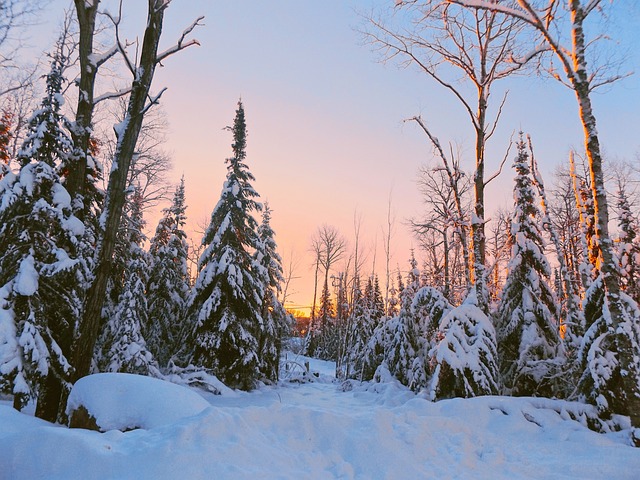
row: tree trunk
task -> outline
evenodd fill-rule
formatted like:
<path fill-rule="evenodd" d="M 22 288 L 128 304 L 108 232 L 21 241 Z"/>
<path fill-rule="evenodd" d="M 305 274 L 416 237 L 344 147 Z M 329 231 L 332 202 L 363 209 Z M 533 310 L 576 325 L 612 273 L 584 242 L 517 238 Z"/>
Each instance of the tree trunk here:
<path fill-rule="evenodd" d="M 604 282 L 606 299 L 609 308 L 621 372 L 623 372 L 622 381 L 632 426 L 640 429 L 640 389 L 638 385 L 639 373 L 635 365 L 633 348 L 629 338 L 622 331 L 628 318 L 620 297 L 620 276 L 608 227 L 609 215 L 598 135 L 590 97 L 590 86 L 586 70 L 585 43 L 583 24 L 585 19 L 584 12 L 578 0 L 571 0 L 573 56 L 575 74 L 571 78 L 579 107 L 579 112 L 584 131 L 585 145 L 589 166 L 596 221 L 596 235 L 598 239 L 602 258 L 601 270 Z M 640 438 L 634 438 L 639 447 Z"/>
<path fill-rule="evenodd" d="M 94 104 L 94 89 L 97 71 L 97 65 L 92 61 L 96 14 L 100 0 L 89 2 L 82 0 L 75 0 L 76 9 L 79 28 L 79 39 L 78 48 L 80 68 L 79 91 L 75 123 L 71 131 L 72 137 L 74 142 L 76 158 L 72 168 L 68 173 L 65 186 L 74 202 L 74 212 L 81 221 L 85 219 L 87 206 L 84 201 L 87 169 L 87 158 L 89 150 Z"/>
<path fill-rule="evenodd" d="M 118 138 L 113 167 L 110 175 L 103 215 L 105 219 L 104 232 L 97 252 L 95 278 L 87 294 L 83 318 L 73 353 L 73 364 L 76 368 L 75 377 L 77 379 L 89 374 L 96 340 L 99 332 L 100 319 L 106 291 L 108 279 L 112 265 L 116 236 L 120 224 L 125 197 L 125 192 L 128 173 L 144 115 L 146 103 L 157 62 L 157 51 L 162 28 L 162 24 L 166 3 L 159 0 L 149 0 L 148 19 L 143 42 L 140 65 L 136 68 L 125 121 L 121 125 L 122 129 L 118 134 Z"/>
<path fill-rule="evenodd" d="M 488 314 L 488 297 L 485 284 L 485 252 L 484 189 L 485 135 L 485 126 L 487 106 L 487 93 L 484 87 L 480 87 L 478 93 L 478 104 L 476 134 L 476 167 L 474 177 L 474 190 L 475 198 L 474 217 L 471 222 L 473 246 L 473 270 L 475 287 L 477 298 L 479 308 L 486 314 Z"/>

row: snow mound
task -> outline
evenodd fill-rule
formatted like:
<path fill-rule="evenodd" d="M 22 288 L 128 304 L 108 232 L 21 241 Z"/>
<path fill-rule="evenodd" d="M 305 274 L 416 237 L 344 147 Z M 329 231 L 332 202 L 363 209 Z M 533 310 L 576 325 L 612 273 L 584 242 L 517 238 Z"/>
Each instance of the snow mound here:
<path fill-rule="evenodd" d="M 67 406 L 67 415 L 83 406 L 94 419 L 101 431 L 115 430 L 150 429 L 175 423 L 184 418 L 197 415 L 210 406 L 206 400 L 196 393 L 182 386 L 150 377 L 123 373 L 100 373 L 81 378 L 74 386 L 70 394 Z"/>

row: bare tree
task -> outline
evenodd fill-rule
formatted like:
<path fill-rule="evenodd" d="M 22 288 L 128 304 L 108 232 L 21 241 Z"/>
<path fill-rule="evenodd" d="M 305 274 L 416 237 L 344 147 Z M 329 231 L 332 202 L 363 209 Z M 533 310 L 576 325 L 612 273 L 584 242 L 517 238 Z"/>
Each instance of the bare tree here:
<path fill-rule="evenodd" d="M 324 274 L 323 293 L 328 292 L 329 284 L 329 273 L 334 264 L 342 258 L 346 250 L 346 241 L 336 228 L 325 224 L 318 228 L 312 237 L 311 242 L 311 249 L 314 254 L 315 276 L 314 298 L 311 315 L 310 338 L 310 342 L 313 343 L 315 334 L 314 329 L 318 330 L 318 326 L 315 322 L 315 318 L 317 302 L 318 275 L 321 267 Z"/>
<path fill-rule="evenodd" d="M 87 293 L 82 321 L 74 350 L 73 363 L 76 369 L 75 376 L 79 378 L 89 373 L 93 352 L 99 329 L 102 308 L 113 258 L 116 236 L 121 219 L 130 167 L 144 116 L 149 109 L 157 103 L 164 89 L 151 98 L 150 90 L 156 66 L 170 55 L 197 43 L 197 40 L 185 40 L 202 18 L 198 19 L 185 30 L 176 44 L 163 52 L 158 54 L 158 48 L 165 11 L 170 4 L 169 0 L 148 0 L 148 11 L 147 22 L 139 58 L 131 58 L 126 52 L 126 45 L 120 40 L 118 28 L 121 16 L 112 17 L 116 32 L 116 45 L 133 77 L 126 117 L 116 130 L 117 142 L 114 158 L 114 165 L 111 171 L 103 215 L 104 221 L 104 231 L 97 248 L 94 279 Z M 76 0 L 76 5 L 83 4 L 78 10 L 79 14 L 86 11 L 90 2 Z M 89 69 L 95 68 L 95 61 L 89 60 Z M 97 6 L 98 0 L 90 4 Z"/>
<path fill-rule="evenodd" d="M 457 169 L 454 177 L 445 156 L 443 162 L 445 166 L 421 167 L 418 183 L 427 210 L 423 216 L 418 219 L 412 219 L 411 224 L 414 232 L 417 236 L 424 250 L 431 253 L 432 260 L 431 265 L 442 265 L 442 287 L 444 296 L 451 299 L 454 292 L 453 278 L 450 259 L 455 251 L 452 247 L 454 242 L 460 242 L 463 246 L 462 251 L 466 252 L 466 236 L 467 230 L 463 220 L 467 215 L 469 210 L 466 197 L 471 187 L 470 178 Z M 469 287 L 469 280 L 468 251 L 465 258 L 465 290 Z"/>
<path fill-rule="evenodd" d="M 387 312 L 389 308 L 389 300 L 391 276 L 390 264 L 391 256 L 391 241 L 395 232 L 395 216 L 392 212 L 392 197 L 390 192 L 387 205 L 386 229 L 383 227 L 383 246 L 385 254 L 385 294 L 384 296 L 385 312 Z"/>
<path fill-rule="evenodd" d="M 510 243 L 510 232 L 512 212 L 503 209 L 499 209 L 493 214 L 489 225 L 488 250 L 491 260 L 487 269 L 488 285 L 491 300 L 496 301 L 502 288 L 505 275 L 505 270 L 502 265 L 507 263 L 510 257 L 510 253 L 509 249 Z"/>
<path fill-rule="evenodd" d="M 283 273 L 284 279 L 283 288 L 282 288 L 280 301 L 284 306 L 288 300 L 289 296 L 296 292 L 290 292 L 291 282 L 300 278 L 296 273 L 300 263 L 300 259 L 296 255 L 292 248 L 289 255 L 288 261 L 283 262 L 284 271 Z"/>
<path fill-rule="evenodd" d="M 399 59 L 402 65 L 414 65 L 447 90 L 459 101 L 468 115 L 475 133 L 474 212 L 470 223 L 473 243 L 473 274 L 479 305 L 484 311 L 488 311 L 488 302 L 485 284 L 485 230 L 484 191 L 488 182 L 485 178 L 485 156 L 486 144 L 495 132 L 502 108 L 506 100 L 506 93 L 492 117 L 489 107 L 489 100 L 494 82 L 505 78 L 517 71 L 541 51 L 536 50 L 523 54 L 516 39 L 523 23 L 519 19 L 497 12 L 459 8 L 444 1 L 429 0 L 421 1 L 396 1 L 396 14 L 403 12 L 409 13 L 409 27 L 390 26 L 372 17 L 368 19 L 372 28 L 365 34 L 369 41 L 381 51 L 385 60 Z M 459 80 L 465 80 L 474 87 L 475 95 L 469 95 Z"/>
<path fill-rule="evenodd" d="M 541 48 L 552 50 L 564 73 L 564 78 L 550 65 L 551 74 L 570 88 L 574 92 L 579 108 L 579 117 L 583 127 L 585 147 L 590 171 L 592 193 L 596 217 L 596 233 L 602 257 L 602 269 L 607 301 L 611 315 L 621 370 L 625 373 L 622 377 L 632 424 L 640 432 L 640 384 L 632 345 L 628 337 L 622 333 L 629 321 L 629 315 L 620 297 L 620 276 L 615 257 L 613 245 L 608 226 L 609 216 L 599 137 L 590 94 L 597 88 L 614 82 L 625 76 L 612 71 L 612 62 L 603 65 L 588 61 L 589 49 L 598 37 L 587 38 L 585 26 L 590 17 L 601 14 L 607 2 L 600 0 L 517 0 L 508 3 L 485 0 L 445 0 L 449 4 L 456 4 L 467 8 L 470 13 L 485 12 L 500 13 L 525 23 L 538 33 Z M 633 438 L 640 447 L 640 433 Z"/>
<path fill-rule="evenodd" d="M 33 0 L 29 1 L 19 0 L 0 0 L 0 97 L 31 85 L 36 75 L 36 68 L 26 68 L 20 61 L 20 51 L 24 46 L 21 32 L 24 27 L 31 25 L 42 9 L 47 0 Z"/>
<path fill-rule="evenodd" d="M 167 113 L 159 106 L 148 111 L 145 115 L 132 159 L 127 182 L 127 188 L 139 187 L 142 195 L 142 207 L 143 211 L 156 207 L 160 203 L 168 199 L 173 187 L 167 177 L 173 166 L 171 155 L 163 147 L 166 141 L 166 133 L 168 129 Z M 116 141 L 108 136 L 102 143 L 102 155 L 106 177 L 104 181 L 108 182 L 108 173 L 111 169 L 116 147 Z M 117 98 L 113 114 L 117 124 L 121 123 L 125 119 L 127 108 L 127 95 Z"/>

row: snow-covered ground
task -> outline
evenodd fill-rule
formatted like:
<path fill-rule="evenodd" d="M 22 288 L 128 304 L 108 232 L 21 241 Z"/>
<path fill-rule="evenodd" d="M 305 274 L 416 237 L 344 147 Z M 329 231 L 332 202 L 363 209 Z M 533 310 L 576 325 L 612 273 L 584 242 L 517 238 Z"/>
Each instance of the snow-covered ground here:
<path fill-rule="evenodd" d="M 145 430 L 96 432 L 55 426 L 11 409 L 7 402 L 0 403 L 0 479 L 235 479 L 450 479 L 640 479 L 640 450 L 627 446 L 624 433 L 602 435 L 590 431 L 575 421 L 563 420 L 559 414 L 545 407 L 554 403 L 546 400 L 487 397 L 467 400 L 459 399 L 430 403 L 393 382 L 367 385 L 331 383 L 333 364 L 311 360 L 311 369 L 319 374 L 314 383 L 297 384 L 284 382 L 280 387 L 266 387 L 252 393 L 228 392 L 219 396 L 200 392 L 211 405 L 200 413 L 170 423 L 156 422 L 158 426 Z"/>

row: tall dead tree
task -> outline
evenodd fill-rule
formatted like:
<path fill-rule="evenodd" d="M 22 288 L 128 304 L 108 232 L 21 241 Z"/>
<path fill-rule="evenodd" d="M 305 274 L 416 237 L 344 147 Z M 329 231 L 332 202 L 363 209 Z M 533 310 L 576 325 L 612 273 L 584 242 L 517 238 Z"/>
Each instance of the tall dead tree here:
<path fill-rule="evenodd" d="M 623 376 L 623 386 L 632 423 L 636 430 L 634 440 L 640 447 L 640 373 L 634 360 L 635 353 L 629 339 L 623 332 L 629 328 L 630 317 L 620 297 L 620 275 L 614 253 L 613 242 L 608 229 L 609 215 L 599 138 L 591 98 L 592 91 L 601 86 L 610 84 L 623 77 L 602 66 L 587 64 L 587 50 L 598 37 L 587 38 L 586 24 L 589 17 L 602 12 L 606 2 L 600 0 L 515 0 L 511 2 L 497 2 L 493 0 L 444 0 L 448 3 L 465 7 L 472 13 L 481 11 L 499 13 L 521 21 L 530 26 L 538 33 L 541 47 L 552 50 L 564 73 L 564 80 L 555 70 L 550 73 L 573 90 L 579 107 L 579 117 L 583 127 L 585 147 L 591 180 L 591 188 L 596 218 L 596 233 L 602 257 L 602 272 L 620 365 Z"/>
<path fill-rule="evenodd" d="M 104 229 L 97 248 L 94 279 L 87 293 L 83 317 L 73 351 L 73 361 L 76 379 L 88 374 L 98 333 L 107 284 L 113 260 L 114 247 L 125 201 L 127 179 L 132 158 L 145 113 L 158 101 L 164 90 L 152 98 L 149 94 L 156 66 L 170 55 L 192 45 L 197 44 L 197 40 L 185 40 L 202 18 L 198 19 L 185 30 L 176 45 L 161 53 L 158 50 L 165 11 L 171 0 L 148 0 L 147 22 L 139 59 L 131 59 L 126 52 L 126 46 L 119 38 L 118 29 L 120 17 L 112 19 L 116 28 L 116 39 L 117 47 L 133 77 L 127 111 L 124 121 L 114 127 L 117 139 L 117 143 L 102 216 Z M 77 3 L 92 4 L 78 0 Z"/>
<path fill-rule="evenodd" d="M 489 99 L 495 82 L 514 73 L 540 52 L 536 50 L 521 54 L 519 45 L 515 41 L 521 28 L 521 20 L 504 14 L 488 11 L 459 8 L 444 1 L 430 0 L 396 1 L 396 18 L 405 12 L 409 17 L 392 25 L 372 17 L 368 19 L 371 28 L 365 32 L 366 38 L 382 52 L 384 60 L 400 59 L 402 66 L 415 65 L 437 83 L 449 91 L 461 103 L 471 122 L 475 135 L 474 210 L 470 223 L 473 243 L 472 271 L 479 304 L 483 311 L 488 312 L 488 297 L 485 282 L 485 226 L 484 191 L 488 182 L 485 178 L 486 144 L 494 133 L 506 98 L 506 93 L 493 114 L 489 109 Z M 468 95 L 460 80 L 470 83 L 475 91 L 473 95 Z"/>

